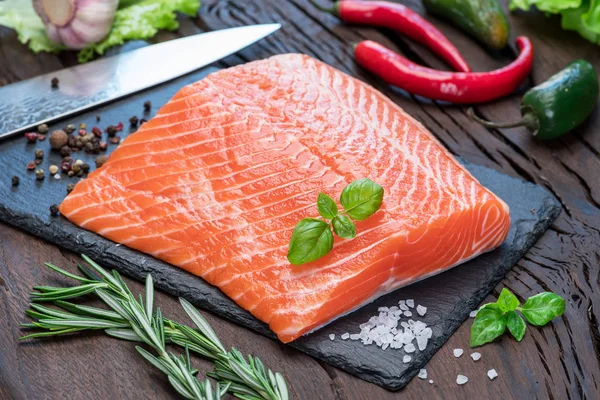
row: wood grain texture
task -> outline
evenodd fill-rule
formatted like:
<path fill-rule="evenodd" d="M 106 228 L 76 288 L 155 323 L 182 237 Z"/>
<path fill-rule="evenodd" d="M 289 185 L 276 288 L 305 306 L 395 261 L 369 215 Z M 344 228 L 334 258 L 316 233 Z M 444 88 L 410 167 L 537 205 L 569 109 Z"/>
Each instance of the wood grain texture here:
<path fill-rule="evenodd" d="M 212 316 L 208 316 L 225 343 L 260 356 L 269 366 L 286 374 L 294 399 L 389 399 L 398 397 L 459 399 L 466 398 L 544 398 L 561 399 L 600 398 L 600 233 L 600 110 L 572 134 L 553 143 L 535 142 L 525 129 L 498 131 L 483 128 L 467 119 L 466 109 L 416 99 L 363 72 L 352 60 L 352 43 L 369 38 L 401 51 L 414 60 L 438 68 L 447 68 L 423 47 L 404 40 L 392 32 L 344 25 L 333 17 L 320 12 L 304 0 L 267 0 L 261 1 L 205 0 L 195 22 L 184 18 L 178 33 L 160 33 L 158 41 L 209 30 L 262 22 L 282 22 L 283 30 L 220 63 L 225 67 L 283 52 L 302 52 L 316 57 L 376 86 L 430 129 L 450 151 L 473 161 L 545 186 L 560 199 L 564 210 L 551 229 L 495 290 L 496 296 L 504 285 L 523 298 L 548 289 L 567 299 L 566 315 L 543 329 L 530 329 L 520 344 L 506 337 L 479 350 L 484 357 L 475 364 L 466 354 L 457 360 L 452 354 L 452 348 L 467 348 L 471 321 L 466 322 L 427 365 L 432 384 L 416 378 L 400 393 L 391 393 L 316 361 L 305 355 Z M 47 260 L 73 268 L 76 257 L 2 224 L 0 228 L 0 366 L 0 398 L 163 398 L 173 396 L 163 378 L 135 359 L 131 345 L 98 335 L 24 344 L 16 344 L 30 286 L 40 283 L 53 283 L 53 277 L 40 266 Z M 575 58 L 586 58 L 600 70 L 600 48 L 582 40 L 577 34 L 561 31 L 559 21 L 536 12 L 510 14 L 513 35 L 528 35 L 535 45 L 535 67 L 527 87 L 542 82 Z M 74 64 L 73 54 L 35 56 L 18 43 L 13 32 L 0 28 L 0 86 Z M 473 41 L 445 23 L 427 15 L 457 46 L 475 70 L 488 70 L 508 63 L 514 53 L 489 54 Z M 477 112 L 490 119 L 507 120 L 518 117 L 520 96 L 516 94 L 500 101 L 477 107 Z M 178 318 L 185 317 L 172 297 L 156 294 L 162 309 Z M 460 387 L 454 383 L 458 373 L 468 375 L 469 383 Z M 418 0 L 401 1 L 417 11 L 424 13 Z M 491 383 L 485 373 L 494 367 L 501 375 Z M 195 359 L 202 372 L 209 366 Z"/>

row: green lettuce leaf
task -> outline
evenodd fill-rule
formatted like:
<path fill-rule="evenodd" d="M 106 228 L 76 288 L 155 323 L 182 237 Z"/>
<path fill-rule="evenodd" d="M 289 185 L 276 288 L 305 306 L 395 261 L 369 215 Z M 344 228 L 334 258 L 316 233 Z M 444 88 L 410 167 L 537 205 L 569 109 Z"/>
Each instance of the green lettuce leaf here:
<path fill-rule="evenodd" d="M 541 11 L 548 13 L 561 15 L 561 24 L 563 29 L 568 30 L 576 31 L 585 39 L 596 44 L 600 44 L 600 0 L 511 0 L 509 5 L 511 10 L 519 9 L 526 10 L 533 6 L 537 7 Z"/>
<path fill-rule="evenodd" d="M 22 0 L 5 0 L 0 2 L 0 25 L 13 29 L 17 32 L 17 35 L 20 42 L 29 46 L 32 51 L 36 53 L 43 51 L 56 53 L 63 49 L 61 46 L 54 43 L 47 37 L 44 25 L 42 21 L 33 8 L 32 1 Z"/>
<path fill-rule="evenodd" d="M 179 28 L 175 13 L 179 12 L 195 17 L 200 5 L 200 0 L 121 0 L 111 30 L 105 39 L 82 50 L 78 54 L 78 61 L 86 62 L 103 53 L 113 46 L 120 45 L 129 40 L 142 40 L 151 38 L 160 30 L 175 30 Z M 19 39 L 23 44 L 27 44 L 36 54 L 41 51 L 58 52 L 64 48 L 50 41 L 46 34 L 43 22 L 34 11 L 31 0 L 0 0 L 0 25 L 16 30 Z"/>

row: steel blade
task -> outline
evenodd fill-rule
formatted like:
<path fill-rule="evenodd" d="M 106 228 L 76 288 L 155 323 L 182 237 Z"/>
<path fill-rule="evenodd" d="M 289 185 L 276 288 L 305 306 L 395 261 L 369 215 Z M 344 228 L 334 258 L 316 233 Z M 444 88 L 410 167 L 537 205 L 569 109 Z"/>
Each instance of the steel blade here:
<path fill-rule="evenodd" d="M 25 131 L 43 123 L 68 116 L 173 79 L 210 64 L 238 51 L 278 30 L 280 24 L 263 24 L 227 29 L 199 34 L 149 46 L 133 51 L 65 69 L 6 86 L 0 88 L 0 139 Z M 51 80 L 55 77 L 59 79 L 59 88 L 51 89 Z"/>

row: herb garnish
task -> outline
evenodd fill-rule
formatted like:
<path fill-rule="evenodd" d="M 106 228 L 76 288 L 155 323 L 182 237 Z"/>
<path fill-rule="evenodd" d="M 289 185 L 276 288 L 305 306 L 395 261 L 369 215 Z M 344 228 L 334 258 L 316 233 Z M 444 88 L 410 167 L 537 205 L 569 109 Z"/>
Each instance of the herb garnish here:
<path fill-rule="evenodd" d="M 227 351 L 208 322 L 188 301 L 179 299 L 183 309 L 194 323 L 195 329 L 163 317 L 160 309 L 154 307 L 154 293 L 152 277 L 148 275 L 146 281 L 145 299 L 140 295 L 138 301 L 117 272 L 106 270 L 84 255 L 84 259 L 91 268 L 78 265 L 84 277 L 70 273 L 47 262 L 47 267 L 65 276 L 79 281 L 79 286 L 65 287 L 36 286 L 32 296 L 31 308 L 25 311 L 35 321 L 21 326 L 42 330 L 26 335 L 20 339 L 37 338 L 76 333 L 89 330 L 102 330 L 112 337 L 144 343 L 152 349 L 155 354 L 136 346 L 139 353 L 149 362 L 164 373 L 173 387 L 186 399 L 218 399 L 227 391 L 238 398 L 256 400 L 288 400 L 289 396 L 285 380 L 281 374 L 267 369 L 258 358 L 250 356 L 246 358 L 235 348 Z M 200 381 L 194 376 L 199 372 L 190 365 L 189 351 L 196 353 L 214 363 L 214 371 L 206 375 L 216 380 L 216 388 L 212 387 L 209 380 Z M 87 294 L 96 294 L 111 310 L 70 303 L 64 300 L 82 297 Z M 173 344 L 185 349 L 185 358 L 166 351 L 165 344 Z M 50 302 L 60 308 L 52 308 L 41 305 L 40 302 Z"/>
<path fill-rule="evenodd" d="M 364 220 L 376 212 L 381 206 L 384 193 L 383 187 L 367 178 L 363 178 L 352 182 L 341 193 L 340 202 L 344 209 L 340 212 L 336 203 L 331 197 L 324 193 L 318 194 L 317 205 L 319 213 L 324 220 L 313 218 L 305 218 L 298 222 L 293 231 L 287 257 L 291 264 L 299 265 L 317 260 L 330 252 L 333 246 L 334 238 L 331 230 L 340 237 L 349 239 L 356 237 L 356 228 L 352 220 Z"/>
<path fill-rule="evenodd" d="M 497 302 L 483 305 L 478 311 L 471 329 L 471 337 L 470 344 L 472 348 L 492 341 L 503 334 L 507 328 L 512 335 L 517 341 L 521 341 L 525 334 L 526 328 L 525 320 L 516 312 L 519 311 L 531 325 L 543 326 L 556 317 L 562 315 L 565 309 L 565 302 L 563 298 L 551 292 L 544 292 L 531 297 L 521 306 L 516 296 L 507 289 L 503 288 Z"/>

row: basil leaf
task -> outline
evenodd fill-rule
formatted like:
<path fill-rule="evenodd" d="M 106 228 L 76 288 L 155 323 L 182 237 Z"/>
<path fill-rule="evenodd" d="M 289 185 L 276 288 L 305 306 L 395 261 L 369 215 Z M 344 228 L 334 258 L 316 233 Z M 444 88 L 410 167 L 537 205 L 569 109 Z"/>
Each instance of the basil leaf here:
<path fill-rule="evenodd" d="M 298 265 L 317 260 L 331 251 L 334 239 L 328 223 L 318 219 L 308 218 L 303 218 L 295 227 L 290 242 L 287 258 L 293 265 Z"/>
<path fill-rule="evenodd" d="M 514 311 L 509 311 L 506 315 L 506 325 L 508 329 L 512 335 L 516 340 L 520 342 L 525 335 L 526 327 L 525 320 L 524 322 L 523 318 Z"/>
<path fill-rule="evenodd" d="M 342 238 L 354 238 L 356 235 L 356 228 L 353 222 L 347 216 L 343 215 L 338 215 L 332 220 L 333 230 L 338 236 Z"/>
<path fill-rule="evenodd" d="M 488 303 L 480 308 L 477 313 L 475 320 L 471 328 L 470 346 L 473 347 L 479 346 L 492 341 L 504 333 L 506 326 L 506 318 L 496 303 Z"/>
<path fill-rule="evenodd" d="M 499 297 L 497 303 L 501 311 L 506 312 L 516 310 L 520 303 L 517 297 L 507 289 L 503 288 Z"/>
<path fill-rule="evenodd" d="M 563 314 L 565 309 L 565 300 L 561 297 L 551 292 L 544 292 L 537 295 L 530 297 L 521 308 L 521 311 L 529 323 L 538 326 L 542 326 L 548 323 L 554 318 Z"/>
<path fill-rule="evenodd" d="M 340 202 L 343 206 L 347 215 L 355 220 L 364 220 L 376 212 L 380 207 L 382 203 L 384 192 L 383 187 L 367 178 L 363 178 L 349 184 L 342 192 L 340 198 Z"/>
<path fill-rule="evenodd" d="M 323 218 L 330 220 L 334 218 L 338 213 L 338 209 L 337 205 L 333 199 L 325 193 L 319 193 L 317 201 L 317 207 L 320 214 Z"/>

